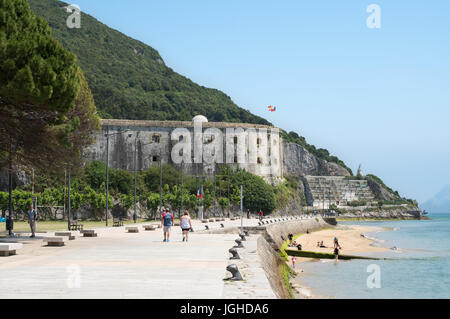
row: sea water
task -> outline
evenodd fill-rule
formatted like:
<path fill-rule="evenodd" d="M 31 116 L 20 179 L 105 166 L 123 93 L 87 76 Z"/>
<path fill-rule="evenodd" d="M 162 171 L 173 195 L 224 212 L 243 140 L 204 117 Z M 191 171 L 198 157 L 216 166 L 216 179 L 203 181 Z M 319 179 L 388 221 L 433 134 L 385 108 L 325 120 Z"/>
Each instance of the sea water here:
<path fill-rule="evenodd" d="M 301 267 L 305 270 L 300 279 L 301 283 L 311 289 L 313 294 L 335 298 L 365 298 L 385 299 L 398 298 L 402 299 L 417 298 L 433 299 L 438 298 L 450 298 L 450 214 L 434 214 L 429 216 L 433 220 L 420 220 L 361 222 L 342 222 L 341 225 L 355 225 L 374 226 L 386 228 L 386 231 L 365 234 L 376 240 L 374 245 L 395 248 L 383 253 L 364 254 L 376 257 L 386 257 L 390 260 L 362 260 L 340 261 L 336 263 L 330 260 L 303 263 Z"/>

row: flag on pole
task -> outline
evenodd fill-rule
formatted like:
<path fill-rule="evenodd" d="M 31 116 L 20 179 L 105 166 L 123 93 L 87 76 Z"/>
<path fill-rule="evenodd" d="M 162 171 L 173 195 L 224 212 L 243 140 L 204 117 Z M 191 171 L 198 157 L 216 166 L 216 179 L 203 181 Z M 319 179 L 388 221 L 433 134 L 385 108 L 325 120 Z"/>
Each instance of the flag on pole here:
<path fill-rule="evenodd" d="M 276 111 L 276 107 L 275 107 L 271 105 L 269 106 L 268 107 L 269 111 L 272 112 Z"/>
<path fill-rule="evenodd" d="M 197 193 L 197 197 L 201 199 L 202 197 L 202 195 L 203 191 L 202 186 L 200 186 Z"/>

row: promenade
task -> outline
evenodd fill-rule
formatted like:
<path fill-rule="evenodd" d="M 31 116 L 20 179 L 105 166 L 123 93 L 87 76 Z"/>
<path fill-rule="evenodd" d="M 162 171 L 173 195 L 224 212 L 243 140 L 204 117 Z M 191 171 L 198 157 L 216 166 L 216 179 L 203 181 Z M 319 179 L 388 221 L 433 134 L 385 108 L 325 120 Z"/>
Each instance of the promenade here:
<path fill-rule="evenodd" d="M 236 234 L 211 234 L 204 232 L 205 226 L 198 221 L 193 221 L 194 232 L 190 233 L 189 242 L 182 242 L 180 227 L 173 227 L 170 243 L 161 242 L 163 237 L 161 228 L 151 231 L 144 231 L 141 224 L 137 224 L 140 233 L 127 233 L 124 227 L 97 228 L 98 237 L 89 238 L 79 237 L 66 243 L 64 247 L 48 247 L 42 241 L 42 237 L 54 235 L 52 233 L 38 234 L 34 240 L 26 237 L 11 239 L 2 239 L 2 241 L 12 240 L 23 243 L 23 248 L 14 256 L 0 258 L 0 298 L 152 298 L 193 298 L 197 299 L 230 298 L 275 298 L 259 260 L 256 250 L 256 241 L 259 235 L 251 235 L 244 244 L 245 248 L 238 251 L 245 257 L 239 262 L 246 282 L 226 282 L 222 279 L 230 276 L 225 267 L 230 264 L 228 249 L 235 245 Z M 224 221 L 225 228 L 240 226 L 240 220 L 232 221 Z M 257 219 L 245 220 L 243 226 L 256 226 Z M 220 222 L 208 223 L 210 229 L 220 229 Z"/>

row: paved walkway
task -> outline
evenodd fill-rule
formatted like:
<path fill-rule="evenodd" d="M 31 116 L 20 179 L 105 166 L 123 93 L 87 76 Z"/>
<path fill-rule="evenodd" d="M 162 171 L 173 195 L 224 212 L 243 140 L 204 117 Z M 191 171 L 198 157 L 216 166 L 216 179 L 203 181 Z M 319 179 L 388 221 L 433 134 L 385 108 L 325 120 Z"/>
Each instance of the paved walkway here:
<path fill-rule="evenodd" d="M 235 244 L 236 234 L 208 234 L 202 231 L 205 225 L 195 220 L 193 227 L 197 231 L 190 234 L 189 243 L 182 242 L 180 227 L 174 227 L 170 243 L 162 243 L 162 230 L 145 231 L 140 227 L 140 233 L 126 233 L 125 227 L 97 229 L 98 237 L 90 238 L 79 237 L 62 247 L 49 247 L 44 245 L 39 237 L 33 240 L 26 238 L 19 240 L 25 247 L 15 256 L 0 258 L 0 298 L 172 298 L 245 298 L 254 297 L 240 292 L 243 288 L 241 283 L 231 283 L 231 290 L 222 279 L 230 276 L 225 267 L 230 263 L 228 249 Z M 273 298 L 268 281 L 262 269 L 258 269 L 258 257 L 256 253 L 256 241 L 257 235 L 253 235 L 243 255 L 249 256 L 248 262 L 244 267 L 244 271 L 254 292 L 258 290 L 257 296 L 264 298 Z M 223 222 L 226 228 L 240 226 L 240 220 Z M 244 226 L 256 226 L 257 220 L 245 220 Z M 220 227 L 220 222 L 208 224 L 212 230 Z"/>

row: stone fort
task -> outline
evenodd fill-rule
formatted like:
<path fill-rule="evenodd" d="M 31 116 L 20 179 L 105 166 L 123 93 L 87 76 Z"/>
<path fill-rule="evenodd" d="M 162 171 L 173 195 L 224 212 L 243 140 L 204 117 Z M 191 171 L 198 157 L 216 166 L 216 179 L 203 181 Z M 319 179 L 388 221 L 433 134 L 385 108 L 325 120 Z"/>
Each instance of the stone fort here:
<path fill-rule="evenodd" d="M 97 160 L 106 162 L 107 154 L 107 142 L 109 138 L 108 159 L 109 167 L 131 171 L 140 171 L 161 163 L 168 163 L 187 174 L 197 176 L 213 177 L 221 165 L 228 165 L 234 168 L 241 168 L 263 178 L 269 183 L 277 184 L 287 175 L 293 175 L 301 178 L 308 205 L 320 209 L 328 209 L 330 205 L 345 206 L 350 202 L 363 200 L 370 202 L 376 199 L 366 180 L 348 180 L 349 172 L 338 165 L 316 158 L 301 146 L 293 143 L 284 143 L 278 128 L 264 125 L 240 123 L 208 122 L 205 116 L 198 115 L 191 121 L 162 121 L 101 119 L 101 129 L 97 134 L 94 143 L 83 151 L 83 158 L 88 161 Z"/>

